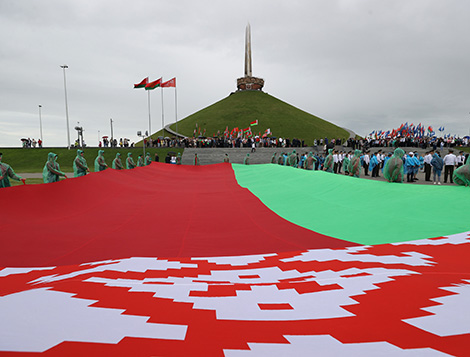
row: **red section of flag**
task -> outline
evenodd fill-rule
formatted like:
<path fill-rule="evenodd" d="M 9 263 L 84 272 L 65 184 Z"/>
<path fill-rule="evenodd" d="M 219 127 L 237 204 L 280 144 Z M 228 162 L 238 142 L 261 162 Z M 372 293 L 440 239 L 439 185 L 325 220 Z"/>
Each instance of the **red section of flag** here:
<path fill-rule="evenodd" d="M 145 89 L 148 90 L 152 90 L 160 86 L 161 86 L 162 78 L 161 78 L 157 80 L 149 83 L 146 86 L 145 84 Z"/>
<path fill-rule="evenodd" d="M 134 89 L 141 88 L 145 88 L 148 83 L 148 77 L 144 79 L 139 83 L 138 84 L 134 84 Z"/>
<path fill-rule="evenodd" d="M 174 77 L 174 78 L 167 81 L 161 84 L 162 89 L 164 87 L 176 87 L 176 77 Z"/>

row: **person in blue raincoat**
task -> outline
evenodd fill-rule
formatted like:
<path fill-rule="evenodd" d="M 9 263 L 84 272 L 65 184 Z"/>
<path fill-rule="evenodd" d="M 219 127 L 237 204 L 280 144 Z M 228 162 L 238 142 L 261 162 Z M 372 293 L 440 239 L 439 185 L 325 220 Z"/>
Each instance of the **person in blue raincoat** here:
<path fill-rule="evenodd" d="M 371 171 L 371 177 L 377 177 L 378 165 L 379 164 L 375 153 L 371 156 L 369 164 L 369 171 Z"/>
<path fill-rule="evenodd" d="M 412 182 L 416 181 L 414 179 L 415 169 L 420 167 L 419 166 L 419 161 L 418 159 L 414 157 L 414 153 L 410 152 L 407 157 L 405 163 L 405 169 L 407 176 L 407 182 Z"/>

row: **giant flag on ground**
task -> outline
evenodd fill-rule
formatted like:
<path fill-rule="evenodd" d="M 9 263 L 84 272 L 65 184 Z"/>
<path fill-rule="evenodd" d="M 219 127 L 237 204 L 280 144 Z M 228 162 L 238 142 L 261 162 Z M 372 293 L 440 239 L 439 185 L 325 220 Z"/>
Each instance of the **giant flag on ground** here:
<path fill-rule="evenodd" d="M 77 356 L 129 355 L 136 356 L 284 356 L 288 355 L 353 356 L 389 355 L 394 356 L 465 356 L 470 344 L 470 250 L 468 188 L 452 186 L 445 187 L 390 184 L 275 165 L 240 165 L 180 166 L 154 163 L 150 166 L 122 171 L 110 170 L 52 184 L 15 187 L 1 190 L 0 277 L 0 350 L 14 355 Z M 27 209 L 38 202 L 42 202 L 41 210 Z"/>

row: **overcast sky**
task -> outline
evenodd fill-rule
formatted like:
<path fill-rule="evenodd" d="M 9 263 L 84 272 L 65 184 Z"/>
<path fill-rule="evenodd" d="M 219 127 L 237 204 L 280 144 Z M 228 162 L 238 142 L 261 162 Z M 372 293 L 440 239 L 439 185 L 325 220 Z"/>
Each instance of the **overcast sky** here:
<path fill-rule="evenodd" d="M 63 71 L 59 65 L 69 65 L 66 74 L 71 139 L 75 139 L 77 121 L 85 130 L 85 142 L 96 147 L 99 135 L 110 135 L 110 118 L 114 119 L 114 136 L 137 140 L 136 131 L 148 129 L 147 93 L 142 89 L 134 90 L 133 85 L 149 75 L 150 80 L 177 78 L 178 119 L 183 118 L 225 97 L 236 89 L 236 79 L 244 75 L 244 30 L 249 21 L 252 29 L 253 75 L 264 79 L 266 92 L 303 110 L 363 135 L 375 130 L 396 128 L 403 122 L 445 127 L 447 134 L 469 135 L 470 129 L 470 0 L 384 0 L 194 1 L 138 1 L 0 0 L 0 146 L 19 146 L 21 137 L 39 138 L 39 105 L 42 105 L 42 121 L 45 146 L 63 146 L 67 144 Z M 161 88 L 151 92 L 152 132 L 162 128 Z M 164 90 L 164 111 L 165 125 L 175 121 L 175 93 L 172 87 Z"/>

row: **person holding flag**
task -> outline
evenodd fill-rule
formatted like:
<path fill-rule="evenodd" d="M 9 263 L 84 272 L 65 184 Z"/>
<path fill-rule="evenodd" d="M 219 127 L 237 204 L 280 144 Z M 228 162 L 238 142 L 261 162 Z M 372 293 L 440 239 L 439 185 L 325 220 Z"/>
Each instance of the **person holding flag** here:
<path fill-rule="evenodd" d="M 201 165 L 200 164 L 200 161 L 198 156 L 196 152 L 195 154 L 194 161 L 194 165 L 197 166 Z"/>
<path fill-rule="evenodd" d="M 99 150 L 98 155 L 95 160 L 94 164 L 95 168 L 95 172 L 103 171 L 108 168 L 108 166 L 105 161 L 103 154 L 104 154 L 104 150 Z"/>
<path fill-rule="evenodd" d="M 124 168 L 121 161 L 121 154 L 119 153 L 117 153 L 114 160 L 113 160 L 112 164 L 112 168 L 118 170 L 123 170 Z"/>
<path fill-rule="evenodd" d="M 245 158 L 244 159 L 244 165 L 249 165 L 249 153 L 247 153 Z"/>
<path fill-rule="evenodd" d="M 151 164 L 152 160 L 150 154 L 150 152 L 147 152 L 145 159 L 145 166 L 147 166 Z"/>
<path fill-rule="evenodd" d="M 90 171 L 87 165 L 86 159 L 84 158 L 84 154 L 83 150 L 78 149 L 77 151 L 77 155 L 73 162 L 74 177 L 86 176 L 85 175 Z"/>
<path fill-rule="evenodd" d="M 11 166 L 7 164 L 2 162 L 2 153 L 0 153 L 0 188 L 11 187 L 10 178 L 19 181 L 23 182 L 24 185 L 25 183 L 25 179 L 17 175 L 11 167 Z"/>
<path fill-rule="evenodd" d="M 136 167 L 136 165 L 134 161 L 133 162 L 132 154 L 130 151 L 127 156 L 126 163 L 126 168 L 128 169 L 132 169 Z"/>
<path fill-rule="evenodd" d="M 362 152 L 360 150 L 356 149 L 354 152 L 354 156 L 351 158 L 348 169 L 349 175 L 359 178 L 360 176 L 361 162 L 360 157 Z"/>
<path fill-rule="evenodd" d="M 328 149 L 328 154 L 326 158 L 325 159 L 324 166 L 324 170 L 327 172 L 333 173 L 334 160 L 333 157 L 333 149 Z"/>
<path fill-rule="evenodd" d="M 144 155 L 140 154 L 138 157 L 137 163 L 137 167 L 143 167 L 144 165 L 144 161 L 142 156 Z"/>
<path fill-rule="evenodd" d="M 47 183 L 58 182 L 60 176 L 67 178 L 67 176 L 60 170 L 60 166 L 57 162 L 58 155 L 54 153 L 50 152 L 48 155 L 48 159 L 43 169 L 43 179 L 44 183 Z"/>

